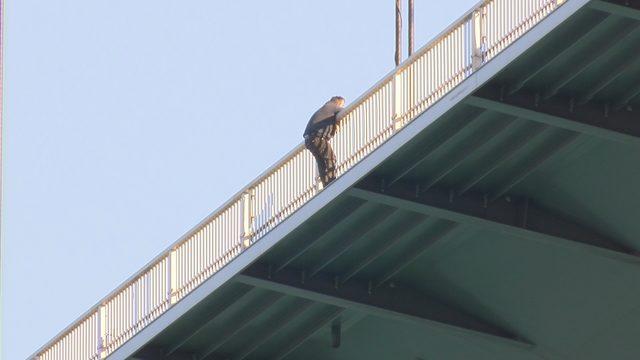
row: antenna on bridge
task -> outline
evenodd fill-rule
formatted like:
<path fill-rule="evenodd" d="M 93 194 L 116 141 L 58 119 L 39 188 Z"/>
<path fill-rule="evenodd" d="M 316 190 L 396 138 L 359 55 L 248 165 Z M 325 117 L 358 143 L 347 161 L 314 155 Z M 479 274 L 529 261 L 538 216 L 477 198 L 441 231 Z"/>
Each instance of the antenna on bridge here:
<path fill-rule="evenodd" d="M 395 35 L 396 44 L 395 49 L 395 63 L 397 67 L 400 64 L 402 56 L 402 42 L 401 38 L 402 26 L 402 7 L 401 0 L 396 0 L 395 13 L 396 34 Z"/>
<path fill-rule="evenodd" d="M 414 0 L 408 0 L 408 56 L 410 57 L 412 54 L 414 50 Z"/>
<path fill-rule="evenodd" d="M 395 49 L 395 63 L 397 67 L 402 61 L 402 42 L 401 38 L 402 28 L 402 0 L 396 0 L 395 9 L 395 20 L 396 27 L 395 40 L 396 44 Z M 414 0 L 408 0 L 408 56 L 412 55 L 414 48 Z"/>

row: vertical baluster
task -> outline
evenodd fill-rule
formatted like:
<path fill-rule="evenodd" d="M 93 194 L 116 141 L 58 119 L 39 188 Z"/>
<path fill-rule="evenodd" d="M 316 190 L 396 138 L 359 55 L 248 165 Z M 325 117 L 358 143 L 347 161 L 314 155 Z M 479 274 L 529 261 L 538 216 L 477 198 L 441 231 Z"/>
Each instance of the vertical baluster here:
<path fill-rule="evenodd" d="M 397 71 L 392 80 L 393 84 L 393 94 L 392 96 L 393 100 L 392 104 L 393 114 L 392 118 L 394 126 L 394 131 L 398 131 L 400 127 L 399 124 L 400 109 L 401 103 L 401 81 L 400 75 Z"/>
<path fill-rule="evenodd" d="M 167 276 L 167 287 L 168 301 L 168 305 L 171 305 L 177 302 L 177 280 L 179 264 L 177 260 L 178 256 L 176 248 L 172 248 L 168 257 Z"/>
<path fill-rule="evenodd" d="M 253 236 L 252 219 L 253 221 L 252 206 L 252 190 L 248 189 L 242 196 L 242 244 L 245 249 L 250 246 L 251 237 Z"/>

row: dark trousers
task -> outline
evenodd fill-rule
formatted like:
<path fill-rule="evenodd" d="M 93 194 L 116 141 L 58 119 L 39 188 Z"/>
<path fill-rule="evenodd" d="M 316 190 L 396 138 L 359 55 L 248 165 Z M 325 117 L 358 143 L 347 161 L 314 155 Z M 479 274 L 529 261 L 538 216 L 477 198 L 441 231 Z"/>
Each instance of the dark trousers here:
<path fill-rule="evenodd" d="M 316 160 L 321 180 L 324 186 L 327 185 L 335 179 L 335 170 L 336 158 L 328 139 L 316 136 L 309 136 L 305 138 L 305 146 L 312 154 Z"/>

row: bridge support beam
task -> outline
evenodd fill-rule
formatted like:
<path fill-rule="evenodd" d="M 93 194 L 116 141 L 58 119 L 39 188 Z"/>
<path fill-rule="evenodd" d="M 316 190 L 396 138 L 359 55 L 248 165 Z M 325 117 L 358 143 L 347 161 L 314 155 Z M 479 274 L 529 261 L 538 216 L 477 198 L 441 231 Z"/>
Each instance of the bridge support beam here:
<path fill-rule="evenodd" d="M 560 245 L 567 245 L 573 248 L 588 246 L 592 249 L 604 250 L 599 253 L 635 263 L 640 264 L 636 251 L 608 238 L 585 226 L 568 220 L 547 210 L 538 207 L 530 199 L 505 196 L 490 203 L 484 194 L 468 192 L 461 196 L 455 196 L 454 192 L 433 189 L 416 195 L 416 185 L 396 184 L 393 188 L 382 190 L 382 182 L 368 180 L 361 183 L 355 188 L 349 190 L 349 196 L 432 216 L 462 224 L 483 227 L 522 238 Z"/>
<path fill-rule="evenodd" d="M 148 346 L 139 351 L 131 358 L 134 360 L 193 360 L 195 354 L 187 352 L 177 352 L 173 354 L 169 355 L 166 354 L 165 350 L 159 347 Z"/>
<path fill-rule="evenodd" d="M 296 335 L 275 354 L 270 357 L 275 360 L 283 360 L 292 352 L 302 345 L 311 337 L 332 321 L 336 320 L 336 324 L 341 324 L 337 318 L 346 310 L 342 308 L 334 308 L 314 318 L 311 323 L 307 325 L 303 328 L 298 330 Z M 335 344 L 334 326 L 332 326 L 333 344 Z"/>
<path fill-rule="evenodd" d="M 628 4 L 624 1 L 613 1 L 595 0 L 590 3 L 588 7 L 614 15 L 628 18 L 640 21 L 640 3 L 636 1 L 635 4 L 632 2 Z"/>
<path fill-rule="evenodd" d="M 576 107 L 571 99 L 558 99 L 554 98 L 540 103 L 535 95 L 522 95 L 518 94 L 510 96 L 505 99 L 500 99 L 499 89 L 489 89 L 482 92 L 465 100 L 466 104 L 476 107 L 506 114 L 583 134 L 590 135 L 614 141 L 640 146 L 640 123 L 636 120 L 638 115 L 633 112 L 619 111 L 608 111 L 607 107 L 588 104 Z"/>
<path fill-rule="evenodd" d="M 387 319 L 417 324 L 438 330 L 444 330 L 468 336 L 481 336 L 520 347 L 528 348 L 532 345 L 509 331 L 432 299 L 400 284 L 373 289 L 370 283 L 353 280 L 346 284 L 339 285 L 339 279 L 329 274 L 319 273 L 313 278 L 304 278 L 302 271 L 286 268 L 274 274 L 267 265 L 258 263 L 251 266 L 234 278 L 237 282 L 334 306 L 340 308 L 353 310 Z"/>

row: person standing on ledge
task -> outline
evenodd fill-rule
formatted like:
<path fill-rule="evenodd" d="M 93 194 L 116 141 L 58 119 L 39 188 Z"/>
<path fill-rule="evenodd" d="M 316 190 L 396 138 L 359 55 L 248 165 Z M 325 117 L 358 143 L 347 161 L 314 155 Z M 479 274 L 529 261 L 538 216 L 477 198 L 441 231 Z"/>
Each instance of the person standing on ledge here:
<path fill-rule="evenodd" d="M 337 114 L 343 109 L 345 102 L 345 98 L 338 96 L 334 96 L 312 115 L 304 132 L 305 146 L 312 154 L 316 160 L 321 180 L 325 187 L 335 179 L 335 174 L 336 158 L 329 141 L 335 134 L 337 129 Z"/>

